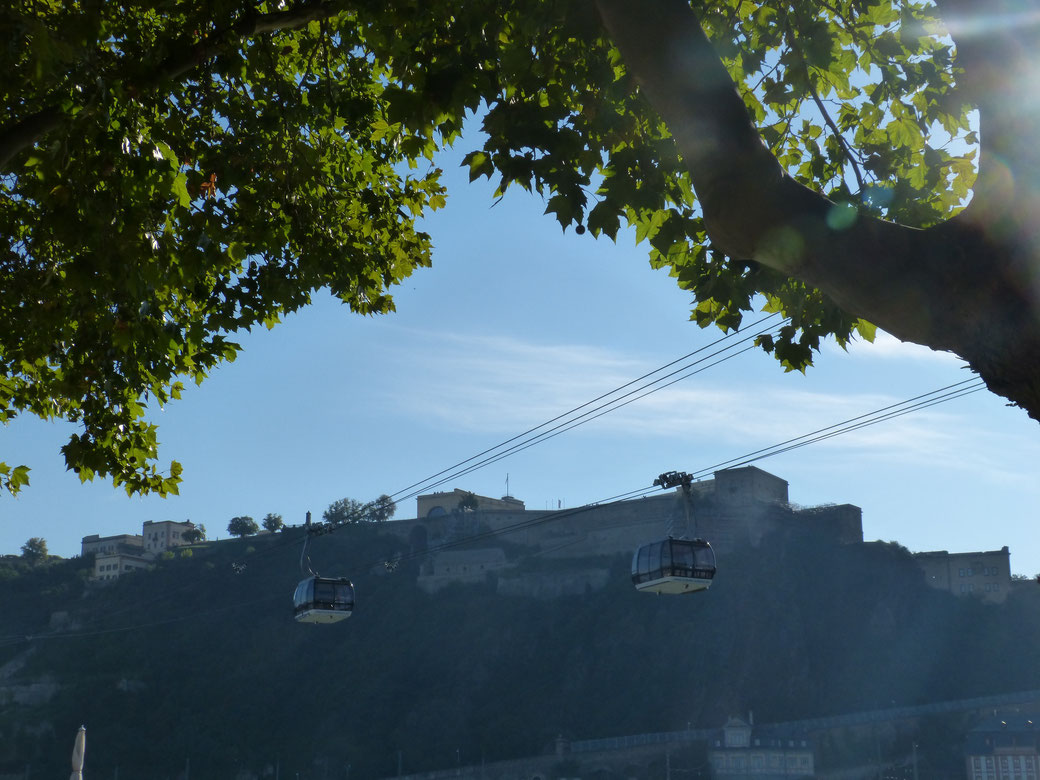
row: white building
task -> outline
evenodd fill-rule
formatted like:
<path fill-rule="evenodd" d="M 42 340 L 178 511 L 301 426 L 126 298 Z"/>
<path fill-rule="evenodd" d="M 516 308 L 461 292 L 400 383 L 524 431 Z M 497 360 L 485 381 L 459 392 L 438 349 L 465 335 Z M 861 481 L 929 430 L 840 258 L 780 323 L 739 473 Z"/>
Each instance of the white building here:
<path fill-rule="evenodd" d="M 81 555 L 93 554 L 95 558 L 92 580 L 113 580 L 131 571 L 147 568 L 154 559 L 167 550 L 187 544 L 184 535 L 196 527 L 191 521 L 144 521 L 141 534 L 126 534 L 104 537 L 94 534 L 82 537 Z"/>

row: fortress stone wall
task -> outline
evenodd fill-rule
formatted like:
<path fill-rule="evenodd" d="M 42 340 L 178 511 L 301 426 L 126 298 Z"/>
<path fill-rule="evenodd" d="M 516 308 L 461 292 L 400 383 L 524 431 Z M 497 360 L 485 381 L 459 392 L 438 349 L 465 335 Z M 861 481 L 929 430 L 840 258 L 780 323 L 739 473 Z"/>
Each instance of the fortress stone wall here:
<path fill-rule="evenodd" d="M 801 509 L 788 503 L 788 482 L 754 466 L 718 471 L 713 478 L 692 484 L 689 523 L 682 489 L 631 500 L 554 511 L 525 509 L 523 502 L 509 496 L 499 499 L 475 496 L 461 489 L 418 497 L 416 518 L 387 522 L 384 529 L 397 535 L 415 552 L 434 549 L 443 544 L 493 533 L 470 552 L 464 564 L 458 553 L 434 553 L 423 567 L 424 586 L 434 590 L 455 579 L 472 581 L 488 572 L 510 568 L 503 560 L 502 549 L 516 544 L 546 558 L 575 559 L 631 553 L 640 545 L 669 535 L 706 538 L 721 554 L 749 545 L 756 548 L 772 533 L 807 533 L 842 544 L 862 542 L 862 513 L 859 507 L 847 504 Z M 462 509 L 459 502 L 469 495 L 469 508 Z"/>

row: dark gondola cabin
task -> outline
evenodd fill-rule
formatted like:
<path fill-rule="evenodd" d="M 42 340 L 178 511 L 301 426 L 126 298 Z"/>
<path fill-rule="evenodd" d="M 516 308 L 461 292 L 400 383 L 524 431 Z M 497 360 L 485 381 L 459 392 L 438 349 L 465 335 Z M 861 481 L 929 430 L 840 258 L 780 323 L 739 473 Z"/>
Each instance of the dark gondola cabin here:
<path fill-rule="evenodd" d="M 299 582 L 294 595 L 294 604 L 295 618 L 298 622 L 321 623 L 332 623 L 350 617 L 354 608 L 355 597 L 353 584 L 346 578 L 329 578 L 313 576 Z"/>
<path fill-rule="evenodd" d="M 641 546 L 634 554 L 632 565 L 632 580 L 637 590 L 662 594 L 684 594 L 705 590 L 710 586 L 716 571 L 716 561 L 714 552 L 708 542 L 702 539 L 693 540 L 669 538 Z"/>

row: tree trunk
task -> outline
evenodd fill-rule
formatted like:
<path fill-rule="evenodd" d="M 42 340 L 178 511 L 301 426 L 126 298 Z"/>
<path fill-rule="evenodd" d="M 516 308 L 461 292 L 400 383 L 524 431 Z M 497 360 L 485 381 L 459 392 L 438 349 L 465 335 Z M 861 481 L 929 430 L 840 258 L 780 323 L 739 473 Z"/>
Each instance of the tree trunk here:
<path fill-rule="evenodd" d="M 870 321 L 900 339 L 952 352 L 965 359 L 993 391 L 1025 409 L 1035 420 L 1040 418 L 1040 238 L 1034 228 L 1040 200 L 1029 184 L 1040 179 L 1031 140 L 1022 137 L 1023 118 L 986 102 L 1000 76 L 976 43 L 962 58 L 969 90 L 983 113 L 982 139 L 999 139 L 1002 164 L 1018 177 L 1002 175 L 984 154 L 973 200 L 964 212 L 940 225 L 921 230 L 861 215 L 851 227 L 836 230 L 826 223 L 834 203 L 790 178 L 765 146 L 737 90 L 686 0 L 596 0 L 605 26 L 643 92 L 671 129 L 691 176 L 712 244 L 733 258 L 750 259 L 816 287 L 849 312 Z M 1020 60 L 1027 57 L 1032 41 L 1020 42 L 1000 63 L 1028 82 Z M 1003 97 L 1015 86 L 1004 69 Z"/>

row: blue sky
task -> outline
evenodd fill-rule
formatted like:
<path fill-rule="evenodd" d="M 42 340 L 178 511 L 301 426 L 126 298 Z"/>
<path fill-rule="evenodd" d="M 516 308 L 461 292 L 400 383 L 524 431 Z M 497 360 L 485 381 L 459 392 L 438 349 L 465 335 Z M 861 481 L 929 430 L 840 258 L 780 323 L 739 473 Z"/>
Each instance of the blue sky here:
<path fill-rule="evenodd" d="M 436 246 L 433 268 L 418 271 L 395 292 L 397 314 L 361 319 L 326 296 L 273 330 L 240 335 L 244 354 L 157 415 L 163 463 L 177 458 L 186 468 L 180 497 L 135 499 L 101 481 L 83 485 L 65 469 L 59 451 L 71 428 L 25 417 L 3 430 L 5 461 L 30 464 L 32 483 L 19 497 L 0 496 L 0 553 L 16 553 L 29 536 L 44 536 L 53 554 L 75 555 L 83 535 L 139 532 L 143 520 L 190 520 L 206 525 L 210 538 L 225 537 L 230 517 L 278 512 L 293 523 L 345 496 L 366 500 L 398 491 L 717 339 L 722 333 L 689 323 L 690 298 L 664 273 L 649 269 L 645 247 L 622 235 L 617 243 L 562 233 L 537 197 L 515 192 L 494 206 L 487 183 L 473 184 L 448 160 L 449 206 L 428 221 Z M 847 353 L 829 343 L 807 374 L 785 374 L 772 358 L 756 350 L 446 485 L 498 497 L 508 491 L 534 509 L 576 506 L 647 486 L 661 472 L 674 469 L 692 472 L 970 377 L 959 360 L 880 335 L 875 344 L 857 344 Z M 1010 548 L 1013 572 L 1040 573 L 1040 542 L 1033 527 L 1040 498 L 1040 427 L 1022 412 L 983 392 L 756 463 L 790 482 L 790 499 L 797 504 L 852 503 L 862 507 L 865 538 L 898 541 L 915 551 Z M 399 505 L 398 518 L 415 516 L 414 499 Z"/>

